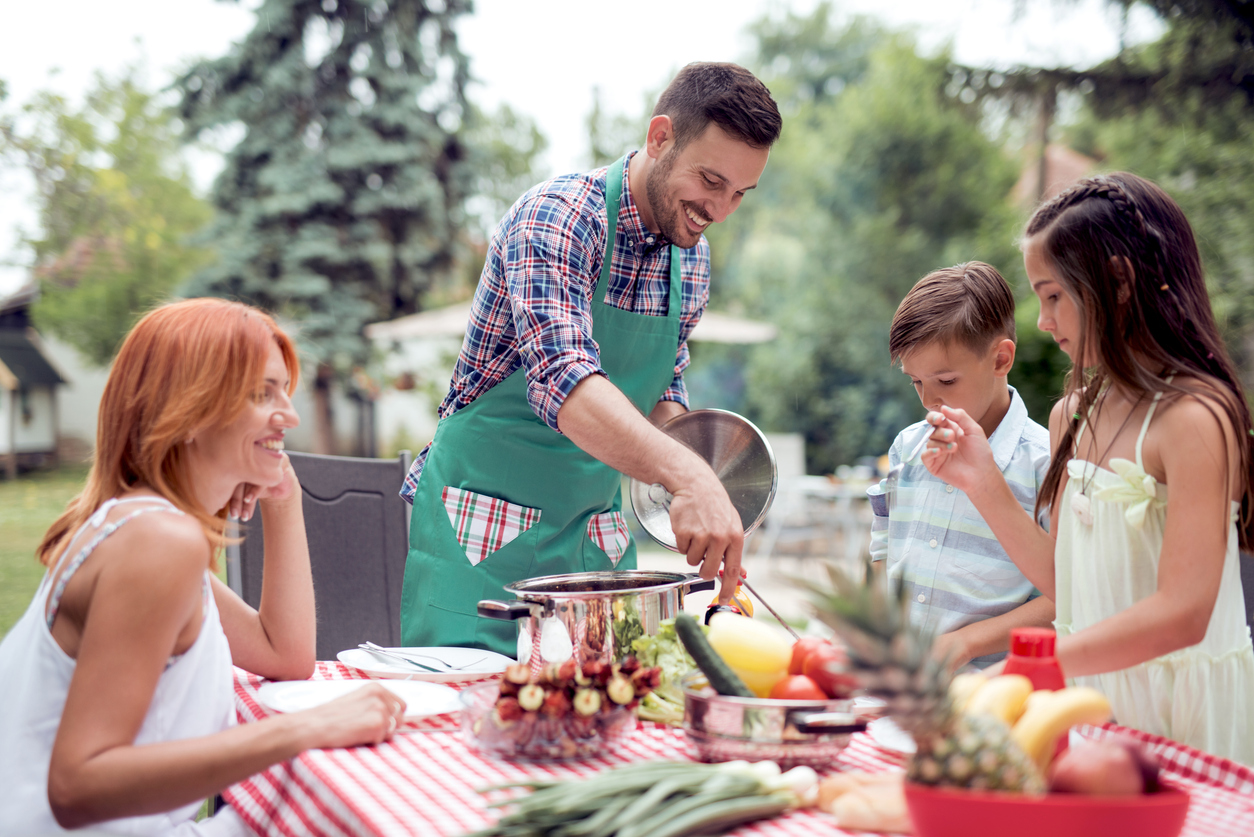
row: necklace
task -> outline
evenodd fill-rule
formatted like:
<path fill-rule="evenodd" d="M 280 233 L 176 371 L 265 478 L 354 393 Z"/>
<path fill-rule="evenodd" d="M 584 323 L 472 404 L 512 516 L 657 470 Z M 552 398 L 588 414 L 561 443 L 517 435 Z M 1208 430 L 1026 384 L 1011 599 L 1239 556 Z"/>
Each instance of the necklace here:
<path fill-rule="evenodd" d="M 1096 476 L 1100 463 L 1104 460 L 1144 397 L 1143 393 L 1131 406 L 1126 416 L 1115 432 L 1104 450 L 1096 460 L 1085 460 L 1086 464 L 1079 491 L 1072 495 L 1070 503 L 1072 511 L 1085 526 L 1093 526 L 1092 506 L 1091 499 L 1087 492 Z M 1088 453 L 1092 453 L 1095 449 L 1096 434 L 1091 428 Z M 1102 393 L 1098 400 L 1103 401 L 1107 393 Z"/>

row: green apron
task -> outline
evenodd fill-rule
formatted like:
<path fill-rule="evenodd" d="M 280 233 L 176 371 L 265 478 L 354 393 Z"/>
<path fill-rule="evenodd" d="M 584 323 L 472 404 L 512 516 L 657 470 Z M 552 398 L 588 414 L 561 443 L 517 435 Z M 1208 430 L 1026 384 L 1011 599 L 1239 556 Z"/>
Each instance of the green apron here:
<path fill-rule="evenodd" d="M 511 656 L 516 655 L 516 625 L 477 616 L 478 601 L 505 597 L 503 585 L 528 578 L 573 572 L 610 570 L 616 567 L 586 531 L 593 516 L 622 510 L 620 473 L 587 454 L 536 416 L 527 401 L 525 367 L 521 367 L 463 408 L 439 422 L 415 492 L 401 611 L 402 640 L 405 646 L 460 646 L 485 648 Z M 666 317 L 643 315 L 605 304 L 622 190 L 625 157 L 609 167 L 606 186 L 607 230 L 603 266 L 591 301 L 592 333 L 607 378 L 647 415 L 672 383 L 680 330 L 681 282 L 679 248 L 671 245 L 668 312 Z M 539 521 L 474 565 L 459 542 L 443 498 L 445 486 L 486 496 L 480 502 L 494 498 L 539 511 Z M 630 541 L 616 568 L 635 569 L 635 545 Z"/>

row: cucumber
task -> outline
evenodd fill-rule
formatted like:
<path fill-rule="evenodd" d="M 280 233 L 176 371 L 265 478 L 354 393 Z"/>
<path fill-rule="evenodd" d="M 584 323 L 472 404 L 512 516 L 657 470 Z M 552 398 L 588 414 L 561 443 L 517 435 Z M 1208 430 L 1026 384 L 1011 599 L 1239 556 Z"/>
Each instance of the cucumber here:
<path fill-rule="evenodd" d="M 756 696 L 726 663 L 710 644 L 696 620 L 688 614 L 681 613 L 675 619 L 675 628 L 680 641 L 691 656 L 700 670 L 705 674 L 711 687 L 721 695 L 752 698 Z"/>

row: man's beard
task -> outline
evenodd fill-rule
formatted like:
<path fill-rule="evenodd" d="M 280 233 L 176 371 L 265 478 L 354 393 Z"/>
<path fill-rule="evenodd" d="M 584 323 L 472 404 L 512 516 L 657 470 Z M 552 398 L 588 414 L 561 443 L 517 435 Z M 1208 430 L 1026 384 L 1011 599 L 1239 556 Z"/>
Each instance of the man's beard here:
<path fill-rule="evenodd" d="M 681 217 L 681 208 L 672 200 L 673 190 L 668 189 L 668 182 L 674 163 L 675 150 L 663 155 L 652 168 L 646 178 L 646 194 L 654 221 L 662 235 L 669 241 L 684 249 L 692 248 L 699 240 L 700 234 L 693 235 L 687 226 L 685 219 Z"/>

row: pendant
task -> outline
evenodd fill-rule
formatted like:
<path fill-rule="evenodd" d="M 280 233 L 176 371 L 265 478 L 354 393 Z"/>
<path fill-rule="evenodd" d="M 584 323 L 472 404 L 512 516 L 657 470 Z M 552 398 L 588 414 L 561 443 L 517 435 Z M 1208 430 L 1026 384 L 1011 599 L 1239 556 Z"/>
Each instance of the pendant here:
<path fill-rule="evenodd" d="M 1093 526 L 1093 518 L 1090 498 L 1083 493 L 1079 492 L 1072 495 L 1070 502 L 1071 508 L 1077 517 L 1085 526 Z"/>

